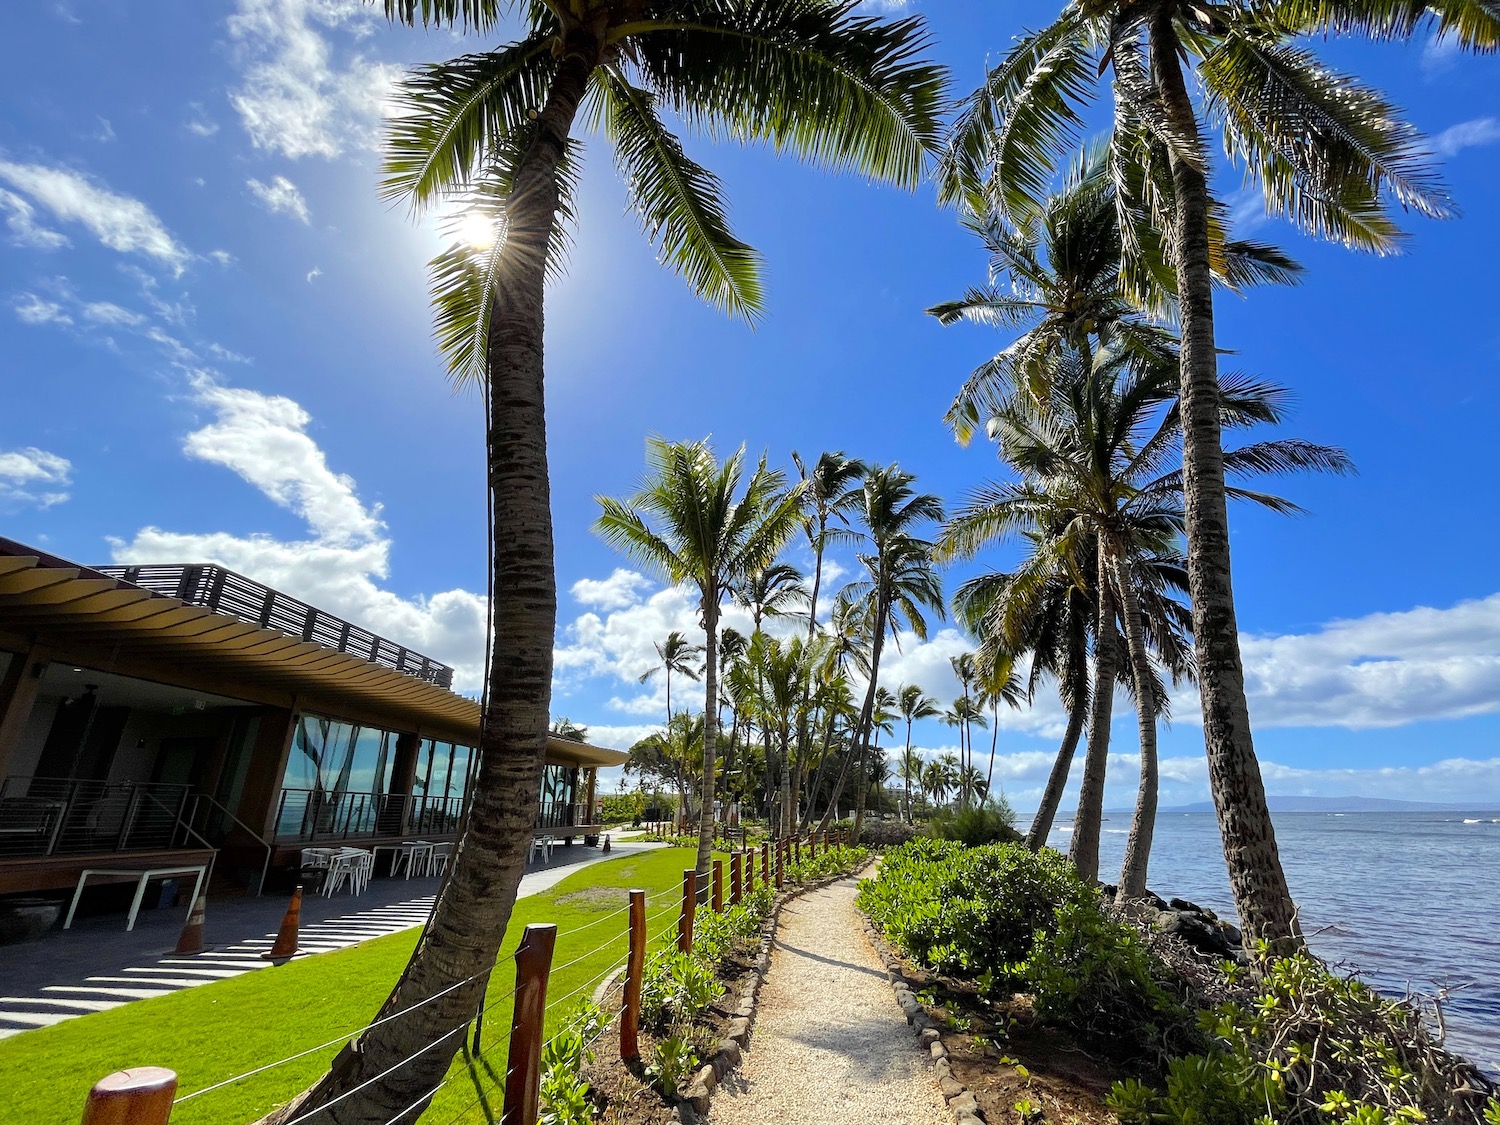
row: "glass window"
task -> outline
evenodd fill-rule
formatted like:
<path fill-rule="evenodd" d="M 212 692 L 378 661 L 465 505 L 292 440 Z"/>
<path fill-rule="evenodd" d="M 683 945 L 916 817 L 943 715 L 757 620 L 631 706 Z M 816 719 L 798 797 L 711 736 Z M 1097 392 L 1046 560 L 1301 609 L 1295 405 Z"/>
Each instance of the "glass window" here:
<path fill-rule="evenodd" d="M 382 793 L 387 790 L 387 744 L 391 737 L 384 730 L 360 727 L 354 729 L 352 743 L 351 762 L 346 789 L 352 791 Z"/>
<path fill-rule="evenodd" d="M 473 753 L 472 748 L 456 744 L 453 748 L 453 754 L 448 791 L 448 797 L 461 798 L 466 795 L 471 774 Z"/>

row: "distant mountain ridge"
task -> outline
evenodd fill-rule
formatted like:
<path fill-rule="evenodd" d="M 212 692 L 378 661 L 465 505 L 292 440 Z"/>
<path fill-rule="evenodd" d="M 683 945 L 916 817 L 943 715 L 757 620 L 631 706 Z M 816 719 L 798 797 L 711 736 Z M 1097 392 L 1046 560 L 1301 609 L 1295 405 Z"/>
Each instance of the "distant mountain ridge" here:
<path fill-rule="evenodd" d="M 1500 809 L 1500 805 L 1490 802 L 1457 804 L 1356 796 L 1327 797 L 1288 795 L 1267 795 L 1267 801 L 1271 812 L 1438 812 L 1493 811 Z M 1158 813 L 1205 813 L 1214 811 L 1212 802 L 1204 801 L 1185 805 L 1161 808 Z"/>

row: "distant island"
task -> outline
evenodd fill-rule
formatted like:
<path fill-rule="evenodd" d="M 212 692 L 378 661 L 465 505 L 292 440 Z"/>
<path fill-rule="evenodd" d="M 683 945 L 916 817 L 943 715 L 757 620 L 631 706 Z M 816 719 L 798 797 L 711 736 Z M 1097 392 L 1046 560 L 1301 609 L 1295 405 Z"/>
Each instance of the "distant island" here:
<path fill-rule="evenodd" d="M 1438 812 L 1493 811 L 1500 808 L 1495 802 L 1480 802 L 1460 804 L 1428 802 L 1357 796 L 1326 797 L 1289 795 L 1267 795 L 1267 803 L 1272 812 Z M 1160 808 L 1159 813 L 1207 813 L 1215 811 L 1209 800 L 1184 805 Z"/>

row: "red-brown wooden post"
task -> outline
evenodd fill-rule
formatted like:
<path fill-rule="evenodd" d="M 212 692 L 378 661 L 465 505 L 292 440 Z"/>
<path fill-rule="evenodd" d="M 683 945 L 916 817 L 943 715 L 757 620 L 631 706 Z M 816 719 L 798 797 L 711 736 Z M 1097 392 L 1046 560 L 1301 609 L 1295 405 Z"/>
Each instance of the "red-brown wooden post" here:
<path fill-rule="evenodd" d="M 693 928 L 697 894 L 696 888 L 697 874 L 692 868 L 683 871 L 682 884 L 682 900 L 678 930 L 678 951 L 682 953 L 690 953 L 692 948 Z"/>
<path fill-rule="evenodd" d="M 646 939 L 646 891 L 632 889 L 629 893 L 629 951 L 627 960 L 623 1010 L 620 1031 L 620 1058 L 629 1061 L 639 1058 L 638 1032 L 641 1008 L 641 993 Z"/>
<path fill-rule="evenodd" d="M 784 848 L 780 841 L 776 851 L 774 867 L 774 878 L 776 891 L 783 890 L 783 881 L 784 877 L 783 864 L 783 854 Z"/>
<path fill-rule="evenodd" d="M 715 858 L 712 862 L 711 898 L 712 908 L 715 913 L 721 913 L 723 909 L 723 861 Z"/>
<path fill-rule="evenodd" d="M 731 856 L 730 879 L 730 905 L 735 906 L 740 903 L 742 892 L 742 857 L 740 851 L 734 851 Z"/>
<path fill-rule="evenodd" d="M 753 893 L 755 884 L 755 860 L 753 848 L 746 847 L 744 851 L 744 890 L 746 895 Z"/>
<path fill-rule="evenodd" d="M 769 844 L 763 843 L 760 850 L 761 879 L 763 884 L 769 884 L 770 879 L 769 860 Z"/>
<path fill-rule="evenodd" d="M 556 924 L 528 924 L 515 954 L 516 986 L 501 1125 L 536 1125 L 539 1107 L 539 1071 L 547 987 L 557 931 Z"/>
<path fill-rule="evenodd" d="M 178 1080 L 177 1073 L 161 1067 L 145 1066 L 126 1069 L 111 1074 L 97 1082 L 89 1092 L 82 1117 L 82 1125 L 165 1125 L 169 1120 Z"/>
<path fill-rule="evenodd" d="M 799 836 L 793 840 L 794 862 L 800 866 L 801 862 L 801 837 Z"/>
<path fill-rule="evenodd" d="M 814 831 L 809 833 L 808 840 L 810 859 L 815 860 L 817 856 L 817 833 Z"/>

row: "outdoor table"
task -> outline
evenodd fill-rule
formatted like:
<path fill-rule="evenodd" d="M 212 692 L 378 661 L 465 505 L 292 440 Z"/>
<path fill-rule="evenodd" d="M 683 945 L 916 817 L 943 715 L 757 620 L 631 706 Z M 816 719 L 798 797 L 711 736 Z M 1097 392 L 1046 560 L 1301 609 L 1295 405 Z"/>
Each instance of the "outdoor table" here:
<path fill-rule="evenodd" d="M 430 859 L 433 843 L 425 841 L 404 841 L 396 844 L 385 844 L 377 845 L 371 849 L 376 858 L 384 849 L 393 852 L 391 871 L 391 877 L 395 876 L 397 863 L 402 855 L 407 856 L 406 877 L 410 878 L 417 861 L 417 853 L 425 851 Z"/>
<path fill-rule="evenodd" d="M 149 869 L 87 868 L 82 871 L 62 929 L 70 928 L 86 882 L 90 876 L 99 875 L 125 876 L 136 877 L 138 881 L 133 901 L 128 916 L 127 932 L 132 931 L 142 902 L 147 883 L 153 878 L 166 875 L 195 874 L 196 878 L 193 895 L 189 899 L 188 909 L 190 915 L 203 884 L 207 865 L 184 865 L 184 866 Z"/>

